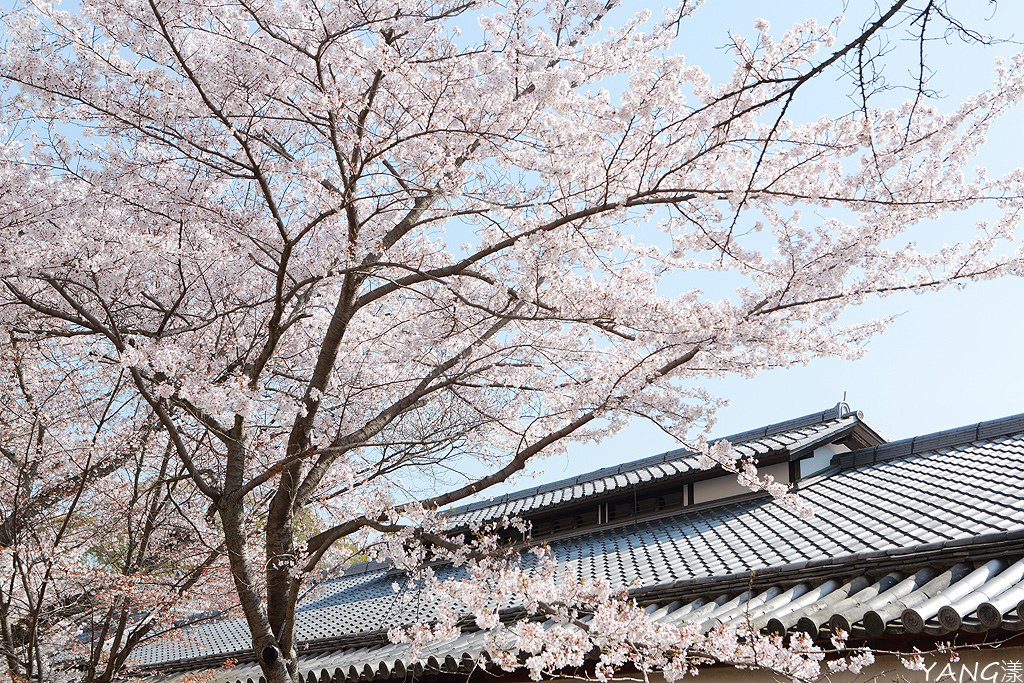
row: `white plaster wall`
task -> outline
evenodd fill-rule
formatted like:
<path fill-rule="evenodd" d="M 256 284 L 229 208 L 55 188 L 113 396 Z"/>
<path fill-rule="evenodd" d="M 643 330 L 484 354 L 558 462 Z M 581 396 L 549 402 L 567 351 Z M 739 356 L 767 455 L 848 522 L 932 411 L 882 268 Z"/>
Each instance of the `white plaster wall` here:
<path fill-rule="evenodd" d="M 801 476 L 805 477 L 828 467 L 833 456 L 840 453 L 850 452 L 850 448 L 841 444 L 827 444 L 814 450 L 812 456 L 801 461 Z"/>
<path fill-rule="evenodd" d="M 693 505 L 728 497 L 749 493 L 751 491 L 738 483 L 735 475 L 730 474 L 718 477 L 695 483 Z M 789 464 L 785 462 L 757 469 L 760 475 L 770 474 L 778 481 L 789 483 Z"/>

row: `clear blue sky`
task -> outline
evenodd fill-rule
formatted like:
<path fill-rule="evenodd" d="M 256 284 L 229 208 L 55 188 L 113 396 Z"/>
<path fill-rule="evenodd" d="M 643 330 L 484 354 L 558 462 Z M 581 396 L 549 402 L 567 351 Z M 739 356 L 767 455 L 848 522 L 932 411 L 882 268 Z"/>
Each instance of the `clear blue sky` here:
<path fill-rule="evenodd" d="M 767 372 L 753 379 L 731 378 L 709 383 L 708 387 L 731 403 L 720 412 L 713 434 L 725 435 L 831 407 L 843 397 L 886 437 L 896 439 L 1024 412 L 1024 279 L 1009 279 L 974 284 L 961 291 L 949 289 L 938 293 L 895 297 L 858 308 L 851 320 L 901 314 L 889 331 L 872 342 L 865 357 L 857 361 L 819 360 L 802 367 Z M 766 17 L 778 31 L 811 14 L 826 19 L 827 5 L 842 7 L 840 2 L 709 1 L 681 35 L 681 49 L 688 59 L 724 77 L 730 66 L 712 47 L 723 45 L 731 31 L 749 34 L 755 18 Z M 654 426 L 638 421 L 600 444 L 573 446 L 568 453 L 538 462 L 534 473 L 517 478 L 513 484 L 487 492 L 492 495 L 569 476 L 672 449 L 678 445 Z M 933 45 L 934 84 L 944 92 L 950 105 L 963 96 L 988 85 L 995 55 L 1009 55 L 1024 48 L 1016 43 L 981 49 L 949 46 L 941 42 Z M 981 30 L 1012 39 L 1014 29 L 1024 36 L 1024 3 L 1006 0 L 995 7 L 978 0 L 949 3 Z M 979 161 L 996 172 L 1024 165 L 1020 133 L 1024 128 L 1024 111 L 1017 111 L 994 128 L 986 155 Z M 850 19 L 839 39 L 857 29 L 854 12 L 870 10 L 874 3 L 853 0 L 847 14 Z M 943 232 L 955 226 L 940 223 L 926 228 L 928 241 L 943 242 Z M 632 11 L 641 3 L 627 3 Z"/>

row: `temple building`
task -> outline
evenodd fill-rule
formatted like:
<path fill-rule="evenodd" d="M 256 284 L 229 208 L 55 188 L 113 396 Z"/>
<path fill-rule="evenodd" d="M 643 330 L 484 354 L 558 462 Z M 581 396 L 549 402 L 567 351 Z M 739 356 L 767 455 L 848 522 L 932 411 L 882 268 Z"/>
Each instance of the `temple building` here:
<path fill-rule="evenodd" d="M 726 437 L 741 456 L 757 458 L 759 471 L 791 484 L 816 513 L 805 519 L 769 499 L 739 486 L 733 473 L 699 468 L 697 453 L 678 450 L 453 509 L 450 513 L 458 525 L 516 516 L 532 522 L 532 542 L 545 542 L 561 565 L 579 577 L 600 577 L 624 588 L 658 620 L 697 622 L 704 630 L 739 619 L 776 634 L 807 633 L 826 644 L 837 627 L 850 634 L 850 645 L 866 645 L 877 651 L 930 652 L 942 641 L 960 647 L 960 661 L 929 655 L 927 671 L 904 671 L 896 657 L 880 656 L 869 672 L 829 680 L 955 680 L 1024 681 L 1024 414 L 889 443 L 845 402 L 828 410 Z M 416 660 L 386 637 L 388 627 L 431 619 L 431 598 L 404 600 L 393 591 L 396 571 L 384 564 L 366 564 L 328 581 L 299 608 L 300 672 L 308 683 L 373 681 L 490 679 L 495 674 L 518 682 L 527 676 L 487 669 L 483 634 L 469 626 L 456 640 L 434 644 Z M 260 681 L 244 620 L 209 623 L 139 649 L 134 662 L 152 681 L 171 682 L 198 670 L 217 669 L 214 679 L 226 683 Z M 775 680 L 771 675 L 721 667 L 704 668 L 699 677 L 710 681 Z M 218 669 L 229 657 L 239 662 L 231 669 Z"/>

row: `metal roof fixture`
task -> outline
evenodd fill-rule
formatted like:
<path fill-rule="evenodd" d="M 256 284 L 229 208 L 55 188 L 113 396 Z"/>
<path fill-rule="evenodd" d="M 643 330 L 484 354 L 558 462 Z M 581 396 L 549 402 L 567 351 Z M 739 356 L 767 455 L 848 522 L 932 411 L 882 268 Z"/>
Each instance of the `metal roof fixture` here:
<path fill-rule="evenodd" d="M 887 647 L 934 642 L 935 637 L 966 639 L 1024 631 L 1024 414 L 888 444 L 842 402 L 836 408 L 728 437 L 738 451 L 758 458 L 762 469 L 786 470 L 817 514 L 806 520 L 763 497 L 750 495 L 701 502 L 694 492 L 723 473 L 699 470 L 690 451 L 671 452 L 455 509 L 450 514 L 468 523 L 514 513 L 550 528 L 545 541 L 566 572 L 582 577 L 600 577 L 629 590 L 654 618 L 665 623 L 696 622 L 705 629 L 742 620 L 768 632 L 791 634 L 801 631 L 822 639 L 841 629 L 860 639 L 886 638 Z M 428 647 L 419 663 L 408 657 L 404 646 L 387 643 L 387 628 L 431 617 L 438 598 L 426 594 L 407 602 L 394 594 L 386 564 L 359 567 L 323 584 L 318 596 L 299 605 L 297 627 L 304 680 L 339 682 L 470 671 L 480 664 L 486 636 L 469 625 L 458 639 Z M 182 636 L 137 650 L 134 662 L 163 682 L 234 656 L 241 664 L 216 678 L 225 682 L 259 680 L 260 670 L 251 658 L 244 621 L 199 625 Z M 437 574 L 456 578 L 461 570 L 439 566 Z M 553 528 L 556 518 L 571 521 Z"/>

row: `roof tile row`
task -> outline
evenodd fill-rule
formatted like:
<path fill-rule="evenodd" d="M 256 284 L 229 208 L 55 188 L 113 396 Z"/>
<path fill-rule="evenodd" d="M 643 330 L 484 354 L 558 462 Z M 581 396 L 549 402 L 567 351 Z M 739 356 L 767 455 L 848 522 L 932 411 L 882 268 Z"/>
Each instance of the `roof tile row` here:
<path fill-rule="evenodd" d="M 967 543 L 981 536 L 1024 531 L 1024 434 L 1016 433 L 893 458 L 878 459 L 819 477 L 802 489 L 802 496 L 816 508 L 815 516 L 806 520 L 764 499 L 751 499 L 595 531 L 553 541 L 549 545 L 568 575 L 606 579 L 619 586 L 641 588 L 679 584 L 782 567 L 834 566 L 837 574 L 856 556 L 869 552 L 886 552 L 896 556 L 924 546 Z M 430 619 L 433 599 L 423 594 L 412 600 L 391 590 L 392 577 L 383 568 L 329 580 L 299 607 L 297 630 L 300 641 L 317 641 L 378 632 L 392 625 Z M 136 662 L 148 665 L 184 659 L 227 655 L 248 650 L 248 636 L 242 621 L 197 626 L 182 639 L 151 644 L 138 652 Z M 905 601 L 910 596 L 931 608 L 932 593 L 946 595 L 933 580 L 942 577 L 922 575 L 907 585 L 908 576 L 877 578 L 832 596 L 866 602 L 858 593 L 881 581 L 896 581 L 908 593 L 887 593 L 892 586 L 876 586 L 876 594 Z M 949 606 L 968 619 L 966 628 L 981 623 L 974 611 L 988 601 L 1012 624 L 1012 596 L 1001 592 L 969 606 L 951 600 Z M 793 615 L 808 616 L 803 604 L 809 591 L 790 603 Z M 921 616 L 934 626 L 940 614 Z M 826 580 L 812 588 L 819 591 L 831 584 Z M 876 610 L 886 620 L 892 615 Z"/>
<path fill-rule="evenodd" d="M 976 569 L 966 562 L 943 568 L 928 566 L 909 572 L 892 572 L 877 578 L 864 575 L 813 582 L 807 581 L 788 586 L 773 585 L 763 589 L 707 595 L 647 605 L 646 610 L 652 619 L 669 625 L 696 621 L 704 631 L 717 627 L 749 627 L 777 632 L 831 633 L 839 628 L 856 637 L 906 633 L 942 636 L 954 631 L 979 632 L 995 628 L 1017 631 L 1024 630 L 1024 559 L 992 560 Z M 371 681 L 435 672 L 466 672 L 485 663 L 485 633 L 467 632 L 450 641 L 432 644 L 422 653 L 420 662 L 410 657 L 403 646 L 389 644 L 320 653 L 301 658 L 300 669 L 306 683 Z M 255 682 L 261 675 L 256 664 L 244 664 L 215 674 L 216 683 Z M 181 675 L 175 674 L 155 679 L 154 683 L 168 683 Z"/>
<path fill-rule="evenodd" d="M 651 481 L 692 474 L 700 470 L 697 453 L 683 448 L 665 453 L 537 487 L 452 509 L 451 516 L 468 525 L 509 516 L 522 515 Z M 832 441 L 862 422 L 860 413 L 843 412 L 841 405 L 837 408 L 759 429 L 725 437 L 740 457 L 760 457 L 772 452 L 805 449 L 819 443 Z"/>

